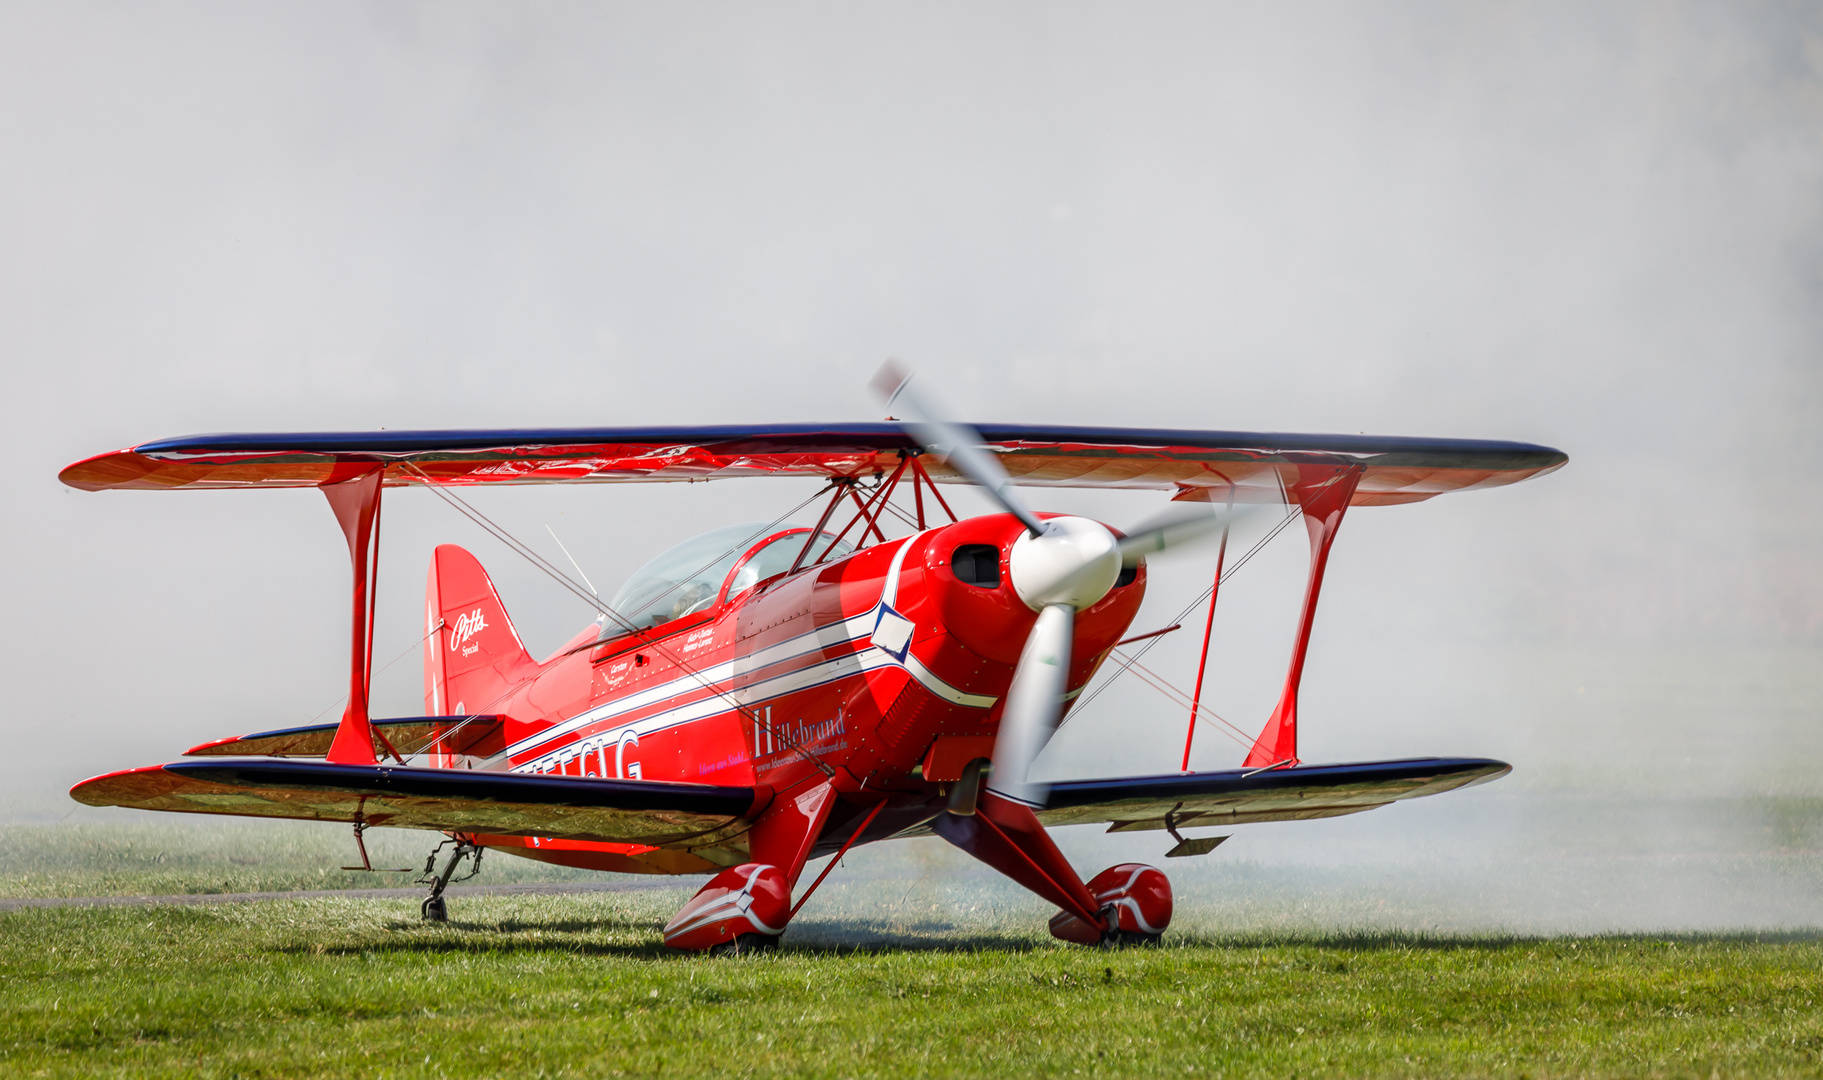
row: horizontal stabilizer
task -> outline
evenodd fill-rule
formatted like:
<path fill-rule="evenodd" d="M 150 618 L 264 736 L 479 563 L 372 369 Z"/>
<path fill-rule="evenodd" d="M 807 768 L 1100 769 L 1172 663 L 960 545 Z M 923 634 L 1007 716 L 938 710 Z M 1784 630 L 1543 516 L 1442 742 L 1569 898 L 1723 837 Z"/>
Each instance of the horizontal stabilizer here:
<path fill-rule="evenodd" d="M 1109 823 L 1111 832 L 1167 829 L 1167 813 L 1172 827 L 1217 827 L 1260 822 L 1299 820 L 1340 816 L 1493 780 L 1511 771 L 1511 766 L 1498 760 L 1469 758 L 1424 758 L 1375 762 L 1301 766 L 1264 770 L 1234 770 L 1064 782 L 1051 785 L 1048 805 L 1036 814 L 1046 826 Z"/>
<path fill-rule="evenodd" d="M 108 774 L 79 783 L 70 793 L 80 803 L 154 810 L 327 821 L 454 832 L 543 837 L 677 848 L 707 847 L 744 830 L 755 809 L 756 790 L 746 787 L 446 769 L 331 764 L 314 762 L 237 760 L 231 762 L 187 761 Z"/>
<path fill-rule="evenodd" d="M 371 720 L 371 725 L 399 755 L 407 757 L 430 750 L 439 753 L 484 755 L 499 749 L 484 746 L 488 741 L 499 742 L 499 717 L 486 715 L 394 718 Z M 273 730 L 211 741 L 183 751 L 188 757 L 255 756 L 318 758 L 326 756 L 339 725 L 333 723 Z"/>

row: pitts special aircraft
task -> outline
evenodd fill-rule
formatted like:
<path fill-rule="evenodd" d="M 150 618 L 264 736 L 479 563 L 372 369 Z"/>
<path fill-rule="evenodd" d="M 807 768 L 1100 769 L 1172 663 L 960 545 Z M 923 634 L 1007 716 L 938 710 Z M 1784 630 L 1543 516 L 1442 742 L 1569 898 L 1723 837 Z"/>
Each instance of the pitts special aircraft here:
<path fill-rule="evenodd" d="M 1205 854 L 1226 836 L 1184 837 L 1179 829 L 1338 816 L 1498 778 L 1510 767 L 1492 759 L 1435 758 L 1306 766 L 1297 757 L 1298 689 L 1329 550 L 1349 507 L 1411 503 L 1446 492 L 1511 484 L 1561 467 L 1565 454 L 1530 444 L 1465 440 L 983 425 L 973 430 L 941 418 L 890 364 L 874 384 L 903 423 L 685 428 L 214 435 L 153 442 L 69 465 L 60 479 L 81 490 L 320 487 L 344 530 L 353 566 L 351 679 L 340 723 L 232 737 L 189 749 L 183 761 L 102 775 L 76 785 L 72 797 L 90 805 L 341 822 L 421 829 L 444 832 L 455 845 L 423 905 L 426 918 L 445 918 L 444 889 L 461 860 L 488 848 L 564 865 L 616 872 L 714 875 L 663 929 L 667 946 L 721 952 L 772 946 L 823 877 L 797 892 L 806 861 L 876 841 L 936 834 L 1057 906 L 1050 933 L 1082 945 L 1154 942 L 1172 918 L 1172 888 L 1158 869 L 1129 862 L 1083 881 L 1046 832 L 1059 825 L 1107 823 L 1110 831 L 1169 831 L 1173 856 Z M 1221 553 L 1208 597 L 1212 621 L 1233 515 L 1261 504 L 1291 508 L 1269 537 L 1301 516 L 1310 538 L 1309 572 L 1282 697 L 1238 770 L 1188 772 L 1159 775 L 1038 784 L 1027 773 L 1064 713 L 1107 660 L 1130 668 L 1138 656 L 1117 653 L 1146 589 L 1145 555 L 1220 530 Z M 685 481 L 761 476 L 821 477 L 827 497 L 816 525 L 731 526 L 678 545 L 648 564 L 605 605 L 455 494 L 464 485 Z M 543 662 L 528 656 L 486 572 L 459 546 L 435 549 L 425 607 L 425 713 L 421 718 L 371 719 L 367 711 L 382 491 L 424 485 L 595 605 L 603 615 Z M 1084 518 L 1033 513 L 1015 488 L 1109 486 L 1170 493 L 1163 517 L 1124 533 Z M 958 520 L 939 487 L 975 483 L 1005 512 Z M 1189 738 L 1203 709 L 1199 668 Z"/>

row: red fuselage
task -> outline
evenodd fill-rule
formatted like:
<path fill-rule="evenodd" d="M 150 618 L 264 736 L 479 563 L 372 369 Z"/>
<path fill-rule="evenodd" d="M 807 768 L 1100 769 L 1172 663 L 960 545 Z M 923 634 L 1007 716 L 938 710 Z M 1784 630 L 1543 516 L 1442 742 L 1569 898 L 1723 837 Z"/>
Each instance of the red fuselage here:
<path fill-rule="evenodd" d="M 870 547 L 841 559 L 759 581 L 729 596 L 741 579 L 741 565 L 779 535 L 756 540 L 707 609 L 641 631 L 599 641 L 592 626 L 550 659 L 525 671 L 490 711 L 504 717 L 497 753 L 442 757 L 442 766 L 749 786 L 784 791 L 826 770 L 837 794 L 893 793 L 906 802 L 932 801 L 970 760 L 989 756 L 1014 666 L 1037 614 L 1015 594 L 1005 560 L 1023 526 L 1005 514 L 970 519 Z M 1087 682 L 1131 623 L 1146 590 L 1143 565 L 1076 619 L 1067 688 L 1071 696 Z M 610 856 L 648 851 L 619 845 L 490 838 L 486 841 L 575 865 L 653 872 L 653 859 L 634 864 Z M 439 637 L 445 648 L 460 650 L 462 628 L 450 624 Z"/>

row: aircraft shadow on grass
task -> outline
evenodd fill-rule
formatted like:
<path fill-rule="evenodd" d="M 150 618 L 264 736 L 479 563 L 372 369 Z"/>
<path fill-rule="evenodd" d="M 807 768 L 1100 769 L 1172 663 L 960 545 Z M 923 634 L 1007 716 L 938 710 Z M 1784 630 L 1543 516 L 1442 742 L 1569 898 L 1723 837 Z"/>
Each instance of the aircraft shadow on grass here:
<path fill-rule="evenodd" d="M 1692 932 L 1653 934 L 1443 936 L 1396 932 L 1234 937 L 1185 937 L 1165 948 L 1200 948 L 1237 952 L 1290 947 L 1363 953 L 1403 951 L 1497 951 L 1573 944 L 1695 947 L 1704 945 L 1799 944 L 1823 941 L 1823 928 L 1778 931 Z M 282 953 L 347 956 L 357 954 L 424 954 L 501 952 L 545 952 L 645 959 L 689 957 L 658 942 L 614 943 L 567 936 L 522 939 L 494 937 L 513 934 L 588 935 L 607 930 L 642 930 L 645 924 L 629 919 L 608 921 L 568 920 L 557 921 L 449 922 L 447 928 L 464 934 L 340 946 L 296 945 L 275 950 Z M 923 939 L 906 938 L 904 928 L 863 936 L 850 928 L 829 937 L 811 933 L 779 950 L 783 953 L 849 957 L 878 957 L 896 954 L 953 953 L 1022 954 L 1054 950 L 1054 946 L 1022 936 L 985 933 L 954 935 L 940 926 L 929 930 L 944 937 Z M 419 930 L 422 923 L 402 921 L 386 924 L 391 932 Z"/>
<path fill-rule="evenodd" d="M 644 930 L 645 925 L 631 919 L 607 921 L 569 920 L 534 922 L 517 920 L 474 922 L 452 920 L 441 927 L 458 933 L 426 937 L 405 937 L 381 942 L 289 945 L 274 951 L 302 955 L 419 954 L 507 952 L 546 952 L 632 958 L 687 958 L 692 955 L 664 947 L 660 942 L 616 943 L 586 938 L 606 930 Z M 849 932 L 839 940 L 809 936 L 782 948 L 785 953 L 802 954 L 881 956 L 897 953 L 965 952 L 1027 953 L 1051 947 L 1025 937 L 984 934 L 945 936 L 940 939 L 910 940 L 883 933 L 866 941 Z M 425 924 L 398 920 L 384 925 L 391 932 L 422 931 Z M 540 934 L 530 939 L 507 935 Z"/>

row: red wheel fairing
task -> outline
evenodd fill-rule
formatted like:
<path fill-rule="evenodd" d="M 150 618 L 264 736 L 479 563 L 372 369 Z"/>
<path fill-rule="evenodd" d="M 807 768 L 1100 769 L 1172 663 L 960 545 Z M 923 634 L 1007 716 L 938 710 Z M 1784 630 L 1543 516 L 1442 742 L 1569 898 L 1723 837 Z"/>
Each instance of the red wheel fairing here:
<path fill-rule="evenodd" d="M 703 887 L 664 927 L 664 942 L 669 948 L 700 951 L 730 942 L 741 935 L 756 934 L 772 939 L 783 933 L 790 916 L 791 898 L 786 873 L 774 865 L 751 863 L 724 870 Z"/>
<path fill-rule="evenodd" d="M 1050 921 L 1050 932 L 1059 939 L 1088 945 L 1099 944 L 1109 933 L 1118 932 L 1155 937 L 1168 928 L 1173 912 L 1173 898 L 1169 881 L 1161 871 L 1147 865 L 1129 863 L 1107 868 L 1089 882 L 1088 887 L 1103 912 L 1112 917 L 1113 922 L 1105 931 L 1087 924 L 1073 914 L 1059 911 Z"/>

